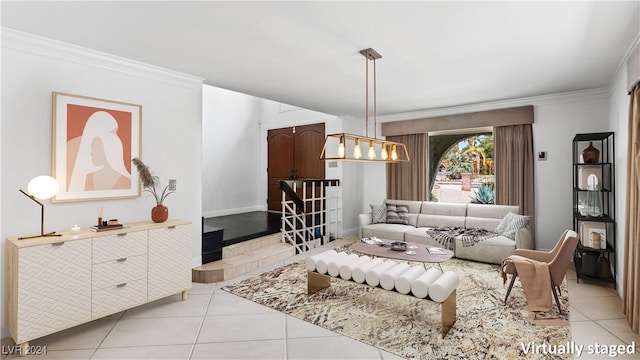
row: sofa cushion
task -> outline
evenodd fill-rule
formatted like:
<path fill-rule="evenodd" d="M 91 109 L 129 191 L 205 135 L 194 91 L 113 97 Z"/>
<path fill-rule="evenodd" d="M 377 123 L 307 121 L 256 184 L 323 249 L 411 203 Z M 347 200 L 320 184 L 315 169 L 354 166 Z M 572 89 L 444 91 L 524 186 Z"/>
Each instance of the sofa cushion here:
<path fill-rule="evenodd" d="M 419 228 L 415 228 L 407 230 L 404 234 L 404 238 L 406 242 L 409 242 L 431 246 L 442 247 L 442 245 L 432 238 L 425 231 L 429 228 L 421 227 Z"/>
<path fill-rule="evenodd" d="M 446 203 L 432 202 L 426 201 L 428 202 L 424 202 L 420 211 L 421 214 L 441 215 L 450 216 L 461 216 L 463 217 L 467 215 L 467 204 L 459 203 Z"/>
<path fill-rule="evenodd" d="M 371 224 L 366 226 L 362 230 L 362 237 L 377 237 L 384 240 L 404 241 L 404 235 L 406 231 L 416 228 L 410 225 L 392 224 Z"/>
<path fill-rule="evenodd" d="M 386 207 L 385 203 L 380 205 L 370 205 L 372 217 L 372 223 L 374 224 L 381 223 L 385 223 L 386 221 Z"/>
<path fill-rule="evenodd" d="M 455 241 L 455 256 L 458 258 L 489 263 L 500 264 L 503 258 L 510 256 L 515 248 L 515 241 L 503 236 L 497 236 L 479 242 L 472 246 L 464 246 L 460 237 L 457 237 Z"/>
<path fill-rule="evenodd" d="M 400 224 L 409 225 L 409 210 L 407 205 L 399 205 L 387 204 L 386 209 L 386 223 L 391 224 Z"/>
<path fill-rule="evenodd" d="M 469 217 L 483 218 L 502 219 L 509 213 L 512 212 L 517 214 L 520 213 L 520 206 L 504 205 L 496 205 L 474 204 L 468 204 L 466 216 Z"/>
<path fill-rule="evenodd" d="M 465 217 L 461 216 L 445 216 L 439 215 L 419 214 L 417 223 L 418 227 L 464 227 L 465 223 Z"/>
<path fill-rule="evenodd" d="M 465 228 L 474 228 L 483 229 L 488 231 L 495 232 L 496 227 L 500 224 L 501 220 L 499 219 L 484 218 L 474 217 L 467 217 L 465 221 Z"/>
<path fill-rule="evenodd" d="M 432 202 L 424 202 L 420 213 L 418 216 L 416 227 L 465 227 L 465 217 L 467 204 L 456 204 Z"/>

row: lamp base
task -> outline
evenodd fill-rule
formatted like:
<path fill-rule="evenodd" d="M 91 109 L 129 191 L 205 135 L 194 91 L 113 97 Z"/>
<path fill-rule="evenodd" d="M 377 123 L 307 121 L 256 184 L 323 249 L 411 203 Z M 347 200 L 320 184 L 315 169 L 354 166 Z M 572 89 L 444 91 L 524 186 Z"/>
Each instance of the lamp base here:
<path fill-rule="evenodd" d="M 43 234 L 30 236 L 23 237 L 19 237 L 18 240 L 36 238 L 43 237 L 62 236 L 62 234 L 58 234 L 54 232 L 50 232 L 50 233 Z"/>

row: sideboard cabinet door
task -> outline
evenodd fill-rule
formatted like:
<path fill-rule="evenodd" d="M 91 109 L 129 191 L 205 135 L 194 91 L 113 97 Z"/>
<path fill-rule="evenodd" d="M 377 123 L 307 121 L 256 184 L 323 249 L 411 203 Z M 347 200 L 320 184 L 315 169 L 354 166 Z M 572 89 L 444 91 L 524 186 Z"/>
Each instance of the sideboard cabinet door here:
<path fill-rule="evenodd" d="M 86 240 L 72 241 L 28 247 L 19 249 L 18 262 L 18 310 L 17 343 L 36 338 L 89 321 L 91 316 L 91 238 Z"/>
<path fill-rule="evenodd" d="M 149 230 L 148 255 L 148 299 L 149 301 L 187 290 L 191 288 L 191 224 Z"/>

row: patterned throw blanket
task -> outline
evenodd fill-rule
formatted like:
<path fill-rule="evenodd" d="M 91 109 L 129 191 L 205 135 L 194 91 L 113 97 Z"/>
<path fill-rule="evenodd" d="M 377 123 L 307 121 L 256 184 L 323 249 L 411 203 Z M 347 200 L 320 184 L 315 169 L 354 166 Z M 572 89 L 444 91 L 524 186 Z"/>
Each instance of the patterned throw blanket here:
<path fill-rule="evenodd" d="M 471 247 L 479 242 L 499 235 L 484 229 L 474 228 L 446 227 L 437 227 L 439 228 L 427 229 L 426 233 L 444 247 L 449 250 L 454 251 L 455 237 L 460 236 L 464 247 Z"/>

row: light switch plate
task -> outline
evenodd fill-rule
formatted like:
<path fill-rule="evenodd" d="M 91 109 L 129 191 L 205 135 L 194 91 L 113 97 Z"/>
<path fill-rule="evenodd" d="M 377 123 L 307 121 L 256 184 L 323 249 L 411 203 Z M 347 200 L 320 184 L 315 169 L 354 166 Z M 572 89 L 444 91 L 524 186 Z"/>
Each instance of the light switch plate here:
<path fill-rule="evenodd" d="M 538 151 L 538 157 L 537 155 L 538 160 L 547 160 L 547 152 L 545 151 Z"/>

